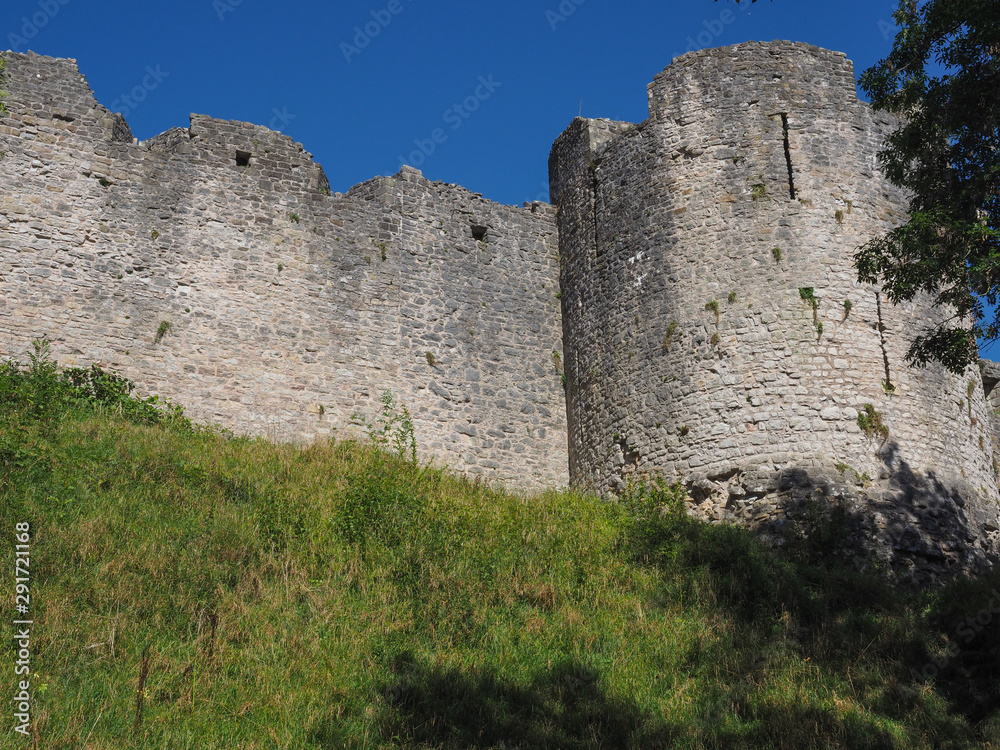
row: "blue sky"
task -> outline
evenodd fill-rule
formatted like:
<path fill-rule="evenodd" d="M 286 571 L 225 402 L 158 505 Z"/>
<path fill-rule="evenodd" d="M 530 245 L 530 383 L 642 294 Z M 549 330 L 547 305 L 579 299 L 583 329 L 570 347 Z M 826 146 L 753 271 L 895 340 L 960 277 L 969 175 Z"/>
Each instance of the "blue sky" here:
<path fill-rule="evenodd" d="M 836 3 L 718 1 L 552 0 L 482 3 L 452 0 L 348 0 L 337 2 L 255 0 L 4 0 L 0 13 L 0 47 L 76 59 L 101 104 L 125 114 L 134 134 L 142 140 L 174 126 L 187 126 L 190 112 L 269 125 L 301 141 L 324 167 L 334 189 L 342 191 L 377 174 L 395 174 L 403 160 L 420 167 L 428 178 L 456 183 L 506 204 L 547 198 L 547 157 L 552 142 L 577 114 L 638 122 L 646 118 L 646 84 L 677 55 L 689 50 L 756 40 L 789 39 L 847 52 L 858 74 L 889 52 L 894 34 L 894 0 L 846 0 Z"/>
<path fill-rule="evenodd" d="M 780 0 L 738 5 L 731 0 L 636 1 L 610 0 L 540 0 L 536 2 L 479 3 L 442 0 L 361 0 L 292 3 L 269 0 L 129 0 L 4 0 L 0 13 L 0 44 L 7 48 L 76 59 L 102 104 L 125 115 L 140 140 L 175 126 L 187 126 L 190 112 L 271 125 L 302 142 L 324 167 L 336 191 L 377 175 L 397 172 L 401 159 L 418 162 L 428 178 L 458 183 L 498 201 L 519 204 L 546 194 L 548 152 L 553 140 L 577 114 L 641 122 L 646 117 L 646 84 L 677 55 L 691 49 L 755 40 L 790 39 L 845 51 L 859 71 L 886 54 L 891 46 L 894 2 L 862 0 L 809 4 Z M 448 136 L 429 156 L 418 152 L 438 127 Z"/>

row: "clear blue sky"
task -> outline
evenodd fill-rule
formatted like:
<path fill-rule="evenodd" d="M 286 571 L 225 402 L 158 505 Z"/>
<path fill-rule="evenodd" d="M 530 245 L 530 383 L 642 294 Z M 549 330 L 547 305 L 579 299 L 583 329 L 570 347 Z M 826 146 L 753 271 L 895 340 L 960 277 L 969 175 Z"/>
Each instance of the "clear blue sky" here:
<path fill-rule="evenodd" d="M 646 84 L 677 55 L 689 49 L 776 38 L 802 41 L 846 52 L 859 72 L 890 50 L 893 2 L 862 0 L 809 4 L 787 0 L 738 5 L 731 0 L 681 0 L 654 2 L 611 0 L 548 0 L 486 3 L 446 0 L 347 0 L 335 2 L 277 2 L 273 0 L 4 0 L 0 9 L 0 46 L 77 59 L 101 104 L 126 114 L 135 135 L 142 139 L 187 122 L 191 112 L 272 125 L 302 142 L 323 166 L 337 191 L 379 174 L 390 174 L 438 127 L 448 136 L 420 166 L 427 177 L 460 184 L 501 202 L 519 204 L 546 192 L 548 151 L 554 138 L 579 114 L 638 122 L 646 118 Z M 145 81 L 154 84 L 132 108 L 122 99 Z M 478 92 L 475 112 L 451 109 Z M 354 30 L 379 31 L 367 44 Z M 159 81 L 148 76 L 147 67 L 160 71 Z M 499 86 L 482 87 L 479 76 Z M 730 23 L 719 19 L 728 10 Z"/>
<path fill-rule="evenodd" d="M 756 40 L 789 39 L 846 52 L 858 73 L 888 53 L 894 35 L 893 0 L 843 0 L 837 3 L 713 0 L 548 0 L 482 3 L 453 0 L 360 0 L 281 2 L 272 0 L 4 0 L 0 12 L 0 47 L 76 59 L 101 104 L 125 113 L 135 135 L 142 140 L 174 126 L 187 126 L 190 112 L 269 125 L 301 141 L 324 167 L 334 189 L 342 191 L 375 175 L 396 173 L 402 160 L 419 165 L 428 178 L 457 183 L 497 201 L 514 204 L 547 197 L 547 157 L 552 141 L 578 114 L 639 122 L 647 117 L 645 85 L 677 55 L 689 50 Z M 433 143 L 435 128 L 444 132 L 444 142 Z"/>

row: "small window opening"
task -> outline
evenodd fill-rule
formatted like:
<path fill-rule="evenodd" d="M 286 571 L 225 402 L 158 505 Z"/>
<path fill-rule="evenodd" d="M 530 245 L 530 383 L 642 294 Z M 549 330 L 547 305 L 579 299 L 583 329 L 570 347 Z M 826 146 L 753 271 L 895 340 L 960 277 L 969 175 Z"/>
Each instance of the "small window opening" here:
<path fill-rule="evenodd" d="M 986 397 L 990 396 L 1000 380 L 993 376 L 994 373 L 984 372 L 982 377 L 983 381 L 984 393 Z"/>
<path fill-rule="evenodd" d="M 474 224 L 471 227 L 471 229 L 473 238 L 478 241 L 485 241 L 487 234 L 487 227 L 482 225 Z"/>
<path fill-rule="evenodd" d="M 235 159 L 237 167 L 247 167 L 250 165 L 251 153 L 243 151 L 237 150 Z"/>

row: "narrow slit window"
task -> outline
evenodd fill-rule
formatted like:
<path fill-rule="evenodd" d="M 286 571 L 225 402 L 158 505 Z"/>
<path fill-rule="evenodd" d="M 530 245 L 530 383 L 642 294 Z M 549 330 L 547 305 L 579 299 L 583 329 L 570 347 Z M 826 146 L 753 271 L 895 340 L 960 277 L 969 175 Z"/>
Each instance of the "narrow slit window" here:
<path fill-rule="evenodd" d="M 235 159 L 237 167 L 249 167 L 251 158 L 251 153 L 249 152 L 237 150 Z"/>

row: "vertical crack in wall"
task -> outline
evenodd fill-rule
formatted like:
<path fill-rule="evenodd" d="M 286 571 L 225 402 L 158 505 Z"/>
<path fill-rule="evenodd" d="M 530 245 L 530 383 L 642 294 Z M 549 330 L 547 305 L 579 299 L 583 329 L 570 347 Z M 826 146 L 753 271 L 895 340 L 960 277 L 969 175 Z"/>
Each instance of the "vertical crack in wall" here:
<path fill-rule="evenodd" d="M 593 234 L 593 239 L 595 258 L 599 256 L 598 229 L 598 210 L 599 188 L 595 162 L 591 162 L 590 168 L 592 184 L 592 212 Z"/>
<path fill-rule="evenodd" d="M 787 113 L 779 113 L 781 118 L 783 133 L 784 152 L 786 161 L 790 198 L 794 200 L 796 197 L 796 192 L 794 184 L 793 169 L 790 150 L 788 117 Z"/>
<path fill-rule="evenodd" d="M 890 391 L 894 390 L 891 380 L 889 359 L 887 353 L 885 330 L 885 326 L 883 322 L 880 293 L 876 291 L 877 315 L 877 329 L 879 334 L 885 374 L 885 380 L 883 384 L 885 390 Z"/>

